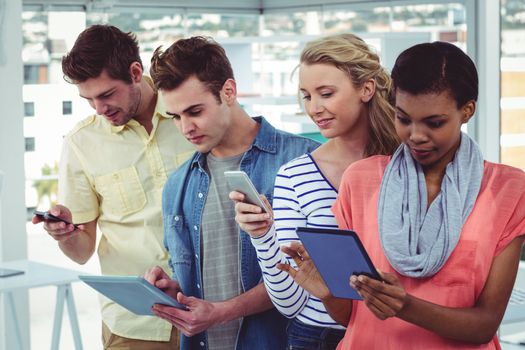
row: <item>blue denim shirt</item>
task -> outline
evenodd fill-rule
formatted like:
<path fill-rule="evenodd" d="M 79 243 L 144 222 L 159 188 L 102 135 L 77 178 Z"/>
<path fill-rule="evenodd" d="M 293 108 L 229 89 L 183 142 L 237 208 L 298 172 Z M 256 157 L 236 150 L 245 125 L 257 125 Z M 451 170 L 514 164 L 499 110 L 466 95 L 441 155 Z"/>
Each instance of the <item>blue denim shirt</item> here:
<path fill-rule="evenodd" d="M 172 174 L 166 182 L 163 193 L 164 243 L 169 254 L 169 262 L 173 272 L 173 279 L 178 281 L 185 295 L 203 298 L 200 254 L 201 246 L 200 234 L 203 211 L 209 187 L 209 177 L 205 170 L 205 156 L 197 151 L 193 157 Z M 312 151 L 320 145 L 315 141 L 275 129 L 262 117 L 254 118 L 261 126 L 252 145 L 246 152 L 241 160 L 240 169 L 246 172 L 259 192 L 265 195 L 271 204 L 275 177 L 281 165 L 305 153 Z M 286 345 L 286 319 L 273 308 L 267 311 L 243 318 L 237 338 L 236 350 L 272 350 L 284 349 Z M 247 233 L 241 230 L 239 253 L 241 285 L 244 293 L 262 282 L 262 276 L 257 260 L 257 256 Z M 206 331 L 192 337 L 181 336 L 181 350 L 208 349 Z"/>

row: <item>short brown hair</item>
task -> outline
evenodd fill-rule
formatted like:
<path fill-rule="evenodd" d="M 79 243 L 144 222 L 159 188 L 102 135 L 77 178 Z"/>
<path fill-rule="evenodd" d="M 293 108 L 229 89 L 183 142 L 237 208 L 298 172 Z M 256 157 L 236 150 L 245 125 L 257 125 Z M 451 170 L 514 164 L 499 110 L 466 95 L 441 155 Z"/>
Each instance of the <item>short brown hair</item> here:
<path fill-rule="evenodd" d="M 80 83 L 92 78 L 96 78 L 105 70 L 111 78 L 131 83 L 132 79 L 129 69 L 130 65 L 134 62 L 139 62 L 142 68 L 142 62 L 140 58 L 138 43 L 134 34 L 130 32 L 126 33 L 116 27 L 109 25 L 92 25 L 83 31 L 78 37 L 73 47 L 69 53 L 62 58 L 62 68 L 65 80 L 72 83 Z"/>
<path fill-rule="evenodd" d="M 191 38 L 178 40 L 163 52 L 160 46 L 156 49 L 151 60 L 150 74 L 155 83 L 156 89 L 169 90 L 175 89 L 192 76 L 196 76 L 199 80 L 205 84 L 209 90 L 217 99 L 220 103 L 220 92 L 225 82 L 229 79 L 234 79 L 233 70 L 224 50 L 219 44 L 209 37 L 196 36 Z"/>

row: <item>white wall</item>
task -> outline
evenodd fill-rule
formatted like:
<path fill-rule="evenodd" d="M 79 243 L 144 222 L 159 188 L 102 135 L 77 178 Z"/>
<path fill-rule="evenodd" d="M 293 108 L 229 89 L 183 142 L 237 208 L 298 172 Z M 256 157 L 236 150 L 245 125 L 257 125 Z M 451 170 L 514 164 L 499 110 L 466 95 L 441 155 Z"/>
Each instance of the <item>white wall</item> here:
<path fill-rule="evenodd" d="M 0 0 L 0 76 L 2 80 L 0 87 L 0 114 L 1 118 L 0 135 L 0 168 L 5 172 L 0 211 L 0 262 L 26 258 L 27 254 L 27 242 L 25 226 L 24 181 L 24 150 L 22 89 L 23 81 L 23 67 L 21 59 L 22 37 L 22 25 L 21 20 L 22 0 Z M 14 332 L 13 323 L 5 317 L 5 308 L 3 304 L 0 309 L 0 349 L 16 349 L 13 337 Z M 26 343 L 24 349 L 29 348 L 29 337 L 27 292 L 17 293 L 16 297 L 17 311 L 21 325 L 22 335 Z"/>

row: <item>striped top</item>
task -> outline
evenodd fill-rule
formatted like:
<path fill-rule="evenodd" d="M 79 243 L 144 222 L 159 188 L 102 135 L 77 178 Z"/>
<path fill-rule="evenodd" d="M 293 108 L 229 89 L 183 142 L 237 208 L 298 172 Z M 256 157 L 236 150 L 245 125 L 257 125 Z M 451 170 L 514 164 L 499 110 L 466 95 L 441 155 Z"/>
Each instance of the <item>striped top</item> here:
<path fill-rule="evenodd" d="M 294 241 L 299 241 L 295 231 L 296 227 L 338 228 L 337 224 L 331 208 L 337 197 L 337 191 L 326 179 L 313 159 L 309 154 L 305 154 L 282 166 L 277 174 L 275 183 L 273 203 L 274 224 L 267 233 L 251 240 L 256 249 L 266 288 L 274 305 L 285 316 L 289 318 L 296 318 L 303 323 L 316 326 L 344 329 L 329 316 L 321 300 L 311 295 L 294 282 L 292 278 L 287 273 L 277 269 L 276 264 L 289 262 L 293 268 L 298 268 L 292 258 L 280 251 L 280 245 L 288 245 Z"/>

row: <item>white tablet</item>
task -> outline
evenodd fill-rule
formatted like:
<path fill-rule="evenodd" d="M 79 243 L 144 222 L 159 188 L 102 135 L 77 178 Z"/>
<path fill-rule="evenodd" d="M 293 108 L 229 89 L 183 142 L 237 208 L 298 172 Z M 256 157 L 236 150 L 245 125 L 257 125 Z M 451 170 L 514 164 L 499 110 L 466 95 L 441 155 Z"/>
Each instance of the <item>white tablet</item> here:
<path fill-rule="evenodd" d="M 108 276 L 80 275 L 78 278 L 108 298 L 132 312 L 138 315 L 154 315 L 151 310 L 153 304 L 161 304 L 183 309 L 187 308 L 176 301 L 176 300 L 148 282 L 143 277 L 137 276 Z"/>

